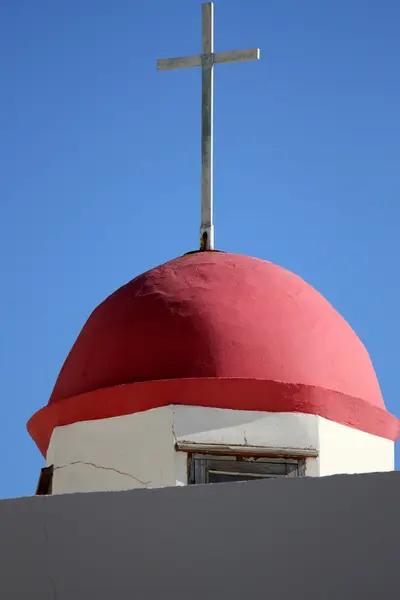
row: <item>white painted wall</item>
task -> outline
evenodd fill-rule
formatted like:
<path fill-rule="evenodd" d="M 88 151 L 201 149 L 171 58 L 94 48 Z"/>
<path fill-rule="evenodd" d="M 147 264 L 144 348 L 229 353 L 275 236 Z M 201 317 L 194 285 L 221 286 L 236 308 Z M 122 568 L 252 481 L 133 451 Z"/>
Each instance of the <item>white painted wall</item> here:
<path fill-rule="evenodd" d="M 107 419 L 81 422 L 55 429 L 51 438 L 46 461 L 48 465 L 54 464 L 53 493 L 100 491 L 114 491 L 146 487 L 176 486 L 174 440 L 172 428 L 173 413 L 169 406 L 140 413 Z"/>
<path fill-rule="evenodd" d="M 319 441 L 319 475 L 323 476 L 344 473 L 352 474 L 358 473 L 394 471 L 394 442 L 318 417 Z"/>
<path fill-rule="evenodd" d="M 315 416 L 295 413 L 270 413 L 255 411 L 232 410 L 186 406 L 174 406 L 174 434 L 177 442 L 189 442 L 203 444 L 227 445 L 248 447 L 253 446 L 272 448 L 303 449 L 307 455 L 307 450 L 318 450 L 318 422 Z M 317 458 L 306 458 L 306 474 L 310 476 L 317 476 Z"/>
<path fill-rule="evenodd" d="M 126 490 L 141 487 L 157 487 L 187 485 L 187 453 L 175 450 L 175 443 L 219 444 L 248 447 L 283 448 L 308 451 L 318 451 L 318 458 L 306 458 L 306 475 L 317 476 L 339 473 L 355 473 L 392 470 L 394 466 L 394 443 L 311 415 L 292 413 L 269 413 L 171 405 L 140 413 L 107 419 L 83 422 L 54 429 L 47 456 L 47 465 L 54 465 L 53 493 Z"/>
<path fill-rule="evenodd" d="M 212 444 L 247 445 L 258 446 L 312 449 L 317 449 L 318 440 L 317 422 L 315 416 L 296 413 L 271 413 L 255 411 L 233 410 L 187 406 L 173 406 L 174 420 L 174 433 L 177 440 L 182 441 Z"/>

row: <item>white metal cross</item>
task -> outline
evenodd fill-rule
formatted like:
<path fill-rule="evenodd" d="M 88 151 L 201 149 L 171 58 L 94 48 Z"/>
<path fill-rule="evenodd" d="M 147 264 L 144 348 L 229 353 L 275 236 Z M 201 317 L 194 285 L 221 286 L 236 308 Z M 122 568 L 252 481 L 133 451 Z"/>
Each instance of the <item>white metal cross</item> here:
<path fill-rule="evenodd" d="M 184 57 L 157 60 L 157 70 L 168 70 L 202 66 L 202 127 L 201 154 L 202 158 L 201 185 L 201 211 L 200 250 L 214 250 L 213 197 L 213 70 L 214 64 L 219 64 L 248 61 L 260 59 L 260 49 L 241 50 L 228 52 L 220 52 L 214 53 L 214 6 L 213 2 L 202 4 L 202 54 Z"/>

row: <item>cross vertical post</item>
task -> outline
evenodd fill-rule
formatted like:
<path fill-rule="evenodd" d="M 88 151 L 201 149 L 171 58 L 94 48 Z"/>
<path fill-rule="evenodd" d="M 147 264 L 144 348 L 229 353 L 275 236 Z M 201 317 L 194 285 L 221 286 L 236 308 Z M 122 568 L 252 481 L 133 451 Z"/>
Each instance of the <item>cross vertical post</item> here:
<path fill-rule="evenodd" d="M 214 43 L 214 8 L 213 3 L 202 4 L 202 134 L 201 147 L 202 163 L 201 186 L 201 215 L 200 238 L 200 250 L 214 250 L 213 198 L 213 99 L 214 67 L 213 63 Z"/>
<path fill-rule="evenodd" d="M 157 64 L 158 70 L 164 70 L 179 69 L 191 67 L 202 67 L 202 103 L 201 168 L 201 214 L 200 237 L 200 251 L 214 250 L 213 196 L 213 127 L 214 65 L 260 59 L 260 52 L 258 48 L 249 50 L 214 53 L 214 5 L 212 1 L 202 5 L 202 54 L 170 59 L 158 59 Z"/>

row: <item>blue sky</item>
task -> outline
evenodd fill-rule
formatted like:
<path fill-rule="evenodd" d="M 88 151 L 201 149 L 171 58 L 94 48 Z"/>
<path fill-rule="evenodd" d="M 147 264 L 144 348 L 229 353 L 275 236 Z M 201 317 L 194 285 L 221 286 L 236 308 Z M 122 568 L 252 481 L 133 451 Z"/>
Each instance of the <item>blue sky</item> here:
<path fill-rule="evenodd" d="M 3 0 L 0 8 L 1 118 L 1 295 L 0 378 L 2 389 L 2 434 L 0 438 L 0 497 L 33 494 L 42 460 L 24 425 L 32 413 L 47 402 L 61 365 L 91 310 L 115 289 L 144 270 L 197 247 L 199 222 L 200 72 L 196 69 L 164 73 L 156 72 L 156 59 L 200 52 L 201 2 L 197 0 L 68 0 Z M 215 51 L 261 46 L 261 62 L 216 67 L 215 81 L 215 189 L 216 247 L 271 260 L 299 274 L 325 295 L 357 331 L 371 353 L 388 408 L 400 416 L 397 376 L 400 356 L 399 271 L 400 120 L 399 36 L 400 4 L 397 0 L 217 0 L 215 8 Z"/>

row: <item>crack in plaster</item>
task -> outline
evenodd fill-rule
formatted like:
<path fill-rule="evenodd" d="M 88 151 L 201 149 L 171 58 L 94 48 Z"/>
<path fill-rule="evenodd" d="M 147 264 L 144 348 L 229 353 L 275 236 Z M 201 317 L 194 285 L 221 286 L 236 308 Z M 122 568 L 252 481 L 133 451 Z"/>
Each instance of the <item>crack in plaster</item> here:
<path fill-rule="evenodd" d="M 112 471 L 124 476 L 128 477 L 139 483 L 145 487 L 151 482 L 149 481 L 145 482 L 136 477 L 129 473 L 121 471 L 115 468 L 102 466 L 91 462 L 81 461 L 74 461 L 67 464 L 54 467 L 54 470 L 58 470 L 63 469 L 67 467 L 80 464 L 90 466 L 99 469 L 103 470 Z"/>
<path fill-rule="evenodd" d="M 57 600 L 58 596 L 56 585 L 54 580 L 49 574 L 47 577 L 51 585 L 53 596 L 53 600 Z"/>
<path fill-rule="evenodd" d="M 178 442 L 175 430 L 175 410 L 176 409 L 172 408 L 172 432 L 175 444 L 179 443 Z"/>

